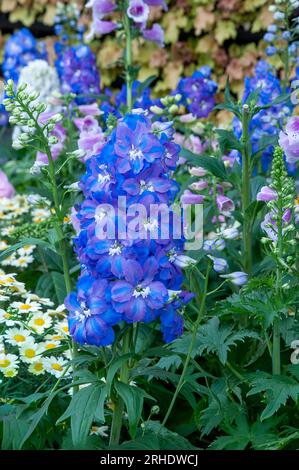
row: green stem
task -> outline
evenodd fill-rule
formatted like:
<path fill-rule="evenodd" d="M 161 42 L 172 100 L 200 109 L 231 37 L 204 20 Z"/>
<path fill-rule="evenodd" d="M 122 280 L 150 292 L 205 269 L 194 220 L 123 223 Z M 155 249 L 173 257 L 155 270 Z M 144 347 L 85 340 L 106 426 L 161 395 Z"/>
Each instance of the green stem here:
<path fill-rule="evenodd" d="M 123 412 L 124 407 L 124 403 L 121 397 L 117 396 L 115 407 L 113 415 L 111 431 L 110 438 L 110 446 L 117 446 L 119 443 L 121 433 Z M 122 354 L 123 355 L 127 354 L 130 350 L 130 342 L 131 334 L 130 329 L 125 332 L 123 339 Z M 124 383 L 128 383 L 129 375 L 128 361 L 125 361 L 121 368 L 119 377 L 120 381 Z"/>
<path fill-rule="evenodd" d="M 186 358 L 181 376 L 172 399 L 165 416 L 163 421 L 160 427 L 164 427 L 171 413 L 177 398 L 181 389 L 184 384 L 186 374 L 190 361 L 192 358 L 192 354 L 194 347 L 197 333 L 202 317 L 205 306 L 205 303 L 207 295 L 209 276 L 211 265 L 209 262 L 206 274 L 204 287 L 203 294 L 200 307 L 197 318 L 193 326 L 193 328 L 191 340 Z"/>
<path fill-rule="evenodd" d="M 243 247 L 242 251 L 245 271 L 249 274 L 251 273 L 252 265 L 252 233 L 250 216 L 247 212 L 247 210 L 251 201 L 250 188 L 251 171 L 250 168 L 250 141 L 249 128 L 250 118 L 248 105 L 243 105 L 242 122 L 242 135 L 241 139 L 242 143 L 242 200 L 243 226 Z"/>
<path fill-rule="evenodd" d="M 126 13 L 124 13 L 124 17 L 123 21 L 126 40 L 125 51 L 125 71 L 126 77 L 127 97 L 126 95 L 127 103 L 127 112 L 131 112 L 133 104 L 132 89 L 133 82 L 132 77 L 132 40 L 131 31 L 130 20 Z"/>

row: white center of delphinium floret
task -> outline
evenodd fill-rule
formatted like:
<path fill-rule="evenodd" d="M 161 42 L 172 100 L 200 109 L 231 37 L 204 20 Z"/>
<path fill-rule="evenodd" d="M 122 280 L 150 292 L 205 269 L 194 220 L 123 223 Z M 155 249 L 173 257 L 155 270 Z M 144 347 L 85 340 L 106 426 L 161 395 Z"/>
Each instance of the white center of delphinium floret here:
<path fill-rule="evenodd" d="M 151 182 L 147 182 L 143 180 L 141 180 L 140 183 L 140 193 L 141 195 L 144 191 L 148 191 L 153 192 L 155 191 L 153 186 Z"/>
<path fill-rule="evenodd" d="M 98 182 L 102 185 L 110 181 L 111 180 L 111 176 L 107 170 L 107 165 L 104 164 L 99 166 Z"/>
<path fill-rule="evenodd" d="M 81 308 L 75 312 L 75 316 L 78 321 L 81 322 L 82 322 L 91 316 L 91 312 L 90 309 L 88 309 L 85 303 L 86 302 L 81 302 L 80 306 Z"/>
<path fill-rule="evenodd" d="M 111 256 L 120 255 L 122 251 L 122 249 L 121 245 L 116 242 L 115 243 L 112 247 L 110 247 L 108 254 L 109 252 L 109 256 Z"/>
<path fill-rule="evenodd" d="M 158 221 L 157 219 L 147 219 L 143 224 L 144 228 L 151 233 L 155 231 L 159 226 Z"/>
<path fill-rule="evenodd" d="M 177 258 L 178 255 L 177 254 L 174 248 L 170 250 L 167 255 L 170 263 L 174 263 Z"/>
<path fill-rule="evenodd" d="M 137 149 L 133 144 L 130 151 L 129 152 L 130 161 L 131 160 L 141 159 L 144 156 L 142 151 L 139 149 Z"/>
<path fill-rule="evenodd" d="M 143 298 L 147 298 L 150 293 L 150 288 L 148 287 L 144 287 L 141 285 L 140 285 L 136 287 L 133 293 L 133 295 L 136 299 L 137 298 L 141 296 Z"/>

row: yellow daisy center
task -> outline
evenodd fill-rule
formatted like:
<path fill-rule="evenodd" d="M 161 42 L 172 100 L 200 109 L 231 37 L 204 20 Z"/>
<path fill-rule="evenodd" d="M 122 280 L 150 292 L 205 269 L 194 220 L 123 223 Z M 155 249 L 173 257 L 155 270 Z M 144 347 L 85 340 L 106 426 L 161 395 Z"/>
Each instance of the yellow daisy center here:
<path fill-rule="evenodd" d="M 45 324 L 45 320 L 42 318 L 37 318 L 34 320 L 34 324 L 38 326 L 43 326 Z"/>
<path fill-rule="evenodd" d="M 24 342 L 26 338 L 25 337 L 25 336 L 21 334 L 17 334 L 15 335 L 14 335 L 13 339 L 17 342 Z"/>
<path fill-rule="evenodd" d="M 36 365 L 35 363 L 33 367 L 34 369 L 34 370 L 38 372 L 43 370 L 43 364 L 41 363 L 36 363 Z"/>
<path fill-rule="evenodd" d="M 0 359 L 0 367 L 6 368 L 7 367 L 11 364 L 10 360 L 6 359 Z"/>
<path fill-rule="evenodd" d="M 48 343 L 45 347 L 45 349 L 51 349 L 56 347 L 56 344 L 54 343 Z"/>
<path fill-rule="evenodd" d="M 19 308 L 20 310 L 24 310 L 26 311 L 30 309 L 31 307 L 31 305 L 27 304 L 22 304 Z"/>
<path fill-rule="evenodd" d="M 53 369 L 57 371 L 62 371 L 63 369 L 61 365 L 57 363 L 54 363 L 51 365 L 52 369 Z"/>
<path fill-rule="evenodd" d="M 14 377 L 15 373 L 15 371 L 14 370 L 10 370 L 6 372 L 6 377 Z"/>
<path fill-rule="evenodd" d="M 35 356 L 35 350 L 33 349 L 26 349 L 24 353 L 25 357 L 30 358 L 36 357 Z"/>

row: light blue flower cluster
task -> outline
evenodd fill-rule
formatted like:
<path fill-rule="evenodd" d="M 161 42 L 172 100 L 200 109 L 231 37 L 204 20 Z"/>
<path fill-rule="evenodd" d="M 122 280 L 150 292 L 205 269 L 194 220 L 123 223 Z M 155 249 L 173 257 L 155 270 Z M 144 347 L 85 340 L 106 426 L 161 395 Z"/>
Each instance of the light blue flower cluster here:
<path fill-rule="evenodd" d="M 152 123 L 148 117 L 140 114 L 129 114 L 120 119 L 100 154 L 87 162 L 87 170 L 80 183 L 85 199 L 75 210 L 76 225 L 78 232 L 75 241 L 76 252 L 80 262 L 82 271 L 77 286 L 77 291 L 70 294 L 66 300 L 66 305 L 69 311 L 69 328 L 74 340 L 80 344 L 107 345 L 114 341 L 114 326 L 122 321 L 127 323 L 160 321 L 164 340 L 170 342 L 182 333 L 183 321 L 181 310 L 193 295 L 180 290 L 183 278 L 180 266 L 186 257 L 182 255 L 183 245 L 183 238 L 174 236 L 172 220 L 177 217 L 181 225 L 180 217 L 169 208 L 173 202 L 179 189 L 177 183 L 171 179 L 171 171 L 175 169 L 180 147 L 172 141 L 173 129 L 170 123 Z M 151 209 L 154 204 L 159 205 L 167 209 L 170 221 L 165 224 L 160 215 L 153 217 Z M 136 204 L 142 205 L 144 212 L 136 225 Z M 108 229 L 112 221 L 116 231 L 111 235 Z M 164 229 L 168 230 L 166 238 L 162 235 Z M 106 231 L 102 231 L 103 224 L 107 224 Z M 113 214 L 107 209 L 113 207 Z"/>
<path fill-rule="evenodd" d="M 21 70 L 32 61 L 38 59 L 48 60 L 44 42 L 38 43 L 31 33 L 27 28 L 23 28 L 20 30 L 13 33 L 7 41 L 4 48 L 4 54 L 2 66 L 2 73 L 6 81 L 10 79 L 17 83 L 18 81 Z M 0 106 L 0 126 L 5 126 L 8 122 L 8 117 L 4 107 L 1 103 Z"/>
<path fill-rule="evenodd" d="M 291 105 L 282 102 L 271 106 L 258 112 L 252 119 L 250 127 L 252 148 L 254 153 L 260 148 L 262 138 L 274 136 L 278 136 L 279 130 L 282 125 L 284 119 L 291 114 L 292 110 Z M 242 102 L 245 102 L 250 94 L 254 91 L 259 90 L 259 95 L 258 106 L 267 106 L 283 94 L 280 82 L 271 66 L 265 61 L 262 60 L 257 63 L 254 76 L 252 78 L 246 77 L 245 82 L 245 89 Z M 265 172 L 272 159 L 273 151 L 273 145 L 269 144 L 261 153 L 261 160 L 262 168 Z M 236 117 L 233 122 L 234 132 L 239 139 L 242 133 L 242 128 L 239 120 Z"/>
<path fill-rule="evenodd" d="M 17 83 L 18 81 L 21 69 L 34 60 L 38 59 L 47 60 L 47 55 L 45 45 L 44 43 L 38 43 L 37 41 L 27 28 L 23 28 L 20 30 L 13 33 L 6 43 L 4 49 L 4 55 L 2 67 L 4 77 L 6 81 L 10 79 Z"/>

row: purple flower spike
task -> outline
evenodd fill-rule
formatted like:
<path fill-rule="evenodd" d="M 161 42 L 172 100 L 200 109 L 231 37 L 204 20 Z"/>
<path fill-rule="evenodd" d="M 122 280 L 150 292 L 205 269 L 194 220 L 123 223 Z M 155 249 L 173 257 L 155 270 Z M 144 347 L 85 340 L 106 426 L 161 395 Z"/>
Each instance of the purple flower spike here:
<path fill-rule="evenodd" d="M 257 195 L 256 199 L 258 200 L 256 201 L 270 202 L 268 201 L 276 200 L 277 198 L 277 192 L 269 187 L 270 186 L 263 186 Z"/>
<path fill-rule="evenodd" d="M 149 15 L 149 8 L 147 4 L 142 0 L 130 0 L 129 5 L 127 11 L 127 15 L 136 23 L 140 24 L 144 24 L 147 22 Z"/>
<path fill-rule="evenodd" d="M 6 175 L 3 171 L 0 171 L 0 198 L 12 198 L 15 192 L 14 188 L 9 181 Z"/>

